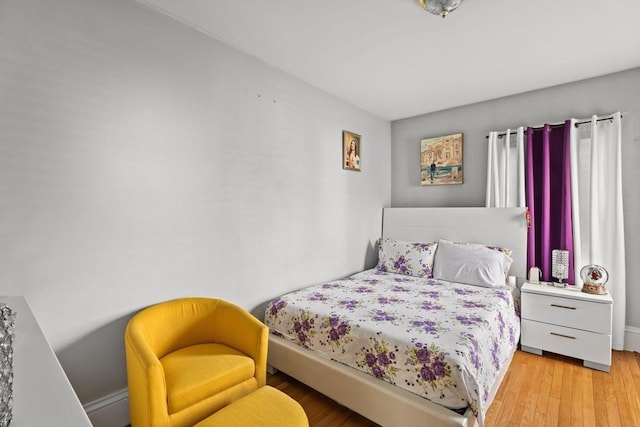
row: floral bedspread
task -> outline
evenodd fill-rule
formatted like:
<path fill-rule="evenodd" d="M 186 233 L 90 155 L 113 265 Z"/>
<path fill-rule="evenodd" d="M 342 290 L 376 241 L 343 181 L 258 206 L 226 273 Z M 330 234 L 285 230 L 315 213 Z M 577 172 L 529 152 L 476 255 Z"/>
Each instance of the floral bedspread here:
<path fill-rule="evenodd" d="M 512 287 L 487 288 L 383 272 L 372 269 L 333 282 L 312 286 L 274 299 L 267 305 L 265 320 L 271 332 L 347 365 L 412 392 L 451 409 L 471 408 L 482 426 L 490 391 L 500 371 L 515 351 L 520 333 L 520 323 Z"/>

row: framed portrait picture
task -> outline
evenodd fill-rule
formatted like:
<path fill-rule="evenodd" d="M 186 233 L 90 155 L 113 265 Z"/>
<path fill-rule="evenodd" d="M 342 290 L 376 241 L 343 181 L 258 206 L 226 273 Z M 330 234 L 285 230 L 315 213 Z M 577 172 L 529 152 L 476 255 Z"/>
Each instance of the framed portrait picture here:
<path fill-rule="evenodd" d="M 421 139 L 420 164 L 421 185 L 425 186 L 434 185 L 451 185 L 463 183 L 463 133 L 458 133 L 449 135 Z"/>
<path fill-rule="evenodd" d="M 343 169 L 357 171 L 361 171 L 361 136 L 352 132 L 343 130 L 342 134 L 343 158 Z"/>

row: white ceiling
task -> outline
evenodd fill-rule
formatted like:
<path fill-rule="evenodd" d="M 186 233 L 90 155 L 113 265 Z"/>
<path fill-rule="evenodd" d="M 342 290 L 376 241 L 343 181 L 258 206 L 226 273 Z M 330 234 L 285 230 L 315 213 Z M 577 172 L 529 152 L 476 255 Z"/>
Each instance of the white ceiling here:
<path fill-rule="evenodd" d="M 607 74 L 640 66 L 640 0 L 467 0 L 445 19 L 423 11 L 414 0 L 138 0 L 211 36 L 382 118 L 393 120 Z"/>

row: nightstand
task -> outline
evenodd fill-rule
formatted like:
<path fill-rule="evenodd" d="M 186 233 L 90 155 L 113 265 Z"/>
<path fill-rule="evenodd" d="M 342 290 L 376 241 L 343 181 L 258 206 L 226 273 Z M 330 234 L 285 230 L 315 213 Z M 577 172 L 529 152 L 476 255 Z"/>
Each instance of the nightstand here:
<path fill-rule="evenodd" d="M 584 366 L 608 372 L 611 364 L 612 299 L 610 295 L 596 295 L 584 293 L 571 287 L 561 288 L 543 284 L 534 284 L 527 282 L 521 288 L 521 347 L 523 351 L 542 355 L 542 350 L 582 359 Z"/>

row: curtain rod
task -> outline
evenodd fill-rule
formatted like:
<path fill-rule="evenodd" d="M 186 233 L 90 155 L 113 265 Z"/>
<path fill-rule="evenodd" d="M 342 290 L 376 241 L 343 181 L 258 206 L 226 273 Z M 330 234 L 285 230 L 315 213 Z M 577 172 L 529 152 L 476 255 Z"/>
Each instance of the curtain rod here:
<path fill-rule="evenodd" d="M 576 128 L 581 125 L 591 123 L 591 120 L 585 120 L 577 122 L 574 124 Z M 611 115 L 609 116 L 596 119 L 596 123 L 597 122 L 608 120 L 613 121 L 613 116 Z M 552 128 L 556 128 L 564 126 L 564 123 L 558 123 L 556 124 L 550 124 L 549 127 Z M 545 126 L 539 126 L 535 127 L 532 127 L 532 131 L 537 131 L 542 130 Z M 498 134 L 498 138 L 502 138 L 507 135 L 508 132 L 503 132 Z M 508 133 L 510 135 L 517 135 L 517 131 L 513 131 Z M 622 118 L 628 113 L 621 113 L 621 118 Z M 489 139 L 489 135 L 486 135 L 485 139 Z"/>

